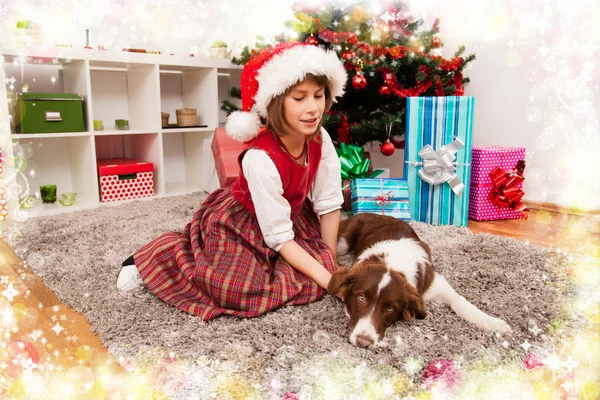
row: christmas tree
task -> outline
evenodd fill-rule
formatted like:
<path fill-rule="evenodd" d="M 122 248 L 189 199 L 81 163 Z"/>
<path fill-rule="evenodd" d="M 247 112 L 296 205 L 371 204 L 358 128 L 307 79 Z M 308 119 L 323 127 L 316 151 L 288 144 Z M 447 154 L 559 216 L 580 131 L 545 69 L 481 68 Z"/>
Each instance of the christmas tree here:
<path fill-rule="evenodd" d="M 403 136 L 405 124 L 406 96 L 460 96 L 464 94 L 464 85 L 470 80 L 463 76 L 464 67 L 476 57 L 472 54 L 462 58 L 465 49 L 462 45 L 451 59 L 441 57 L 442 42 L 439 36 L 439 19 L 428 29 L 423 29 L 423 21 L 414 19 L 401 1 L 387 0 L 373 8 L 372 3 L 338 4 L 330 2 L 316 6 L 308 6 L 298 2 L 293 7 L 295 19 L 284 24 L 292 34 L 280 34 L 273 42 L 297 40 L 335 51 L 343 62 L 348 73 L 348 80 L 345 94 L 333 107 L 323 124 L 334 140 L 341 143 L 363 145 L 368 142 L 378 141 L 387 145 L 381 148 L 384 154 L 393 152 L 395 148 L 404 148 Z M 232 60 L 236 64 L 244 64 L 252 57 L 270 46 L 262 37 L 252 49 L 245 47 L 240 57 Z M 224 102 L 222 109 L 228 113 L 237 109 L 232 103 Z M 231 90 L 231 96 L 239 98 L 239 89 Z M 393 145 L 386 143 L 389 139 Z"/>

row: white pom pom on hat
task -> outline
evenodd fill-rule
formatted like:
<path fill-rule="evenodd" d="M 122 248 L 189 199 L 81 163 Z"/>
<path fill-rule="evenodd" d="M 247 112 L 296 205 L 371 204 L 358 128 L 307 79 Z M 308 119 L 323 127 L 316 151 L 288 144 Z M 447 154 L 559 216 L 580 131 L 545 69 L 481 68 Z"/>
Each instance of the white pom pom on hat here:
<path fill-rule="evenodd" d="M 242 142 L 246 142 L 254 138 L 260 130 L 261 124 L 259 116 L 267 117 L 267 107 L 272 99 L 284 93 L 289 88 L 300 82 L 309 74 L 327 77 L 330 83 L 330 91 L 333 101 L 344 93 L 347 75 L 342 63 L 334 51 L 327 51 L 315 46 L 302 42 L 284 42 L 271 47 L 258 55 L 245 64 L 241 76 L 242 110 L 234 112 L 227 118 L 226 131 L 232 138 Z"/>
<path fill-rule="evenodd" d="M 251 139 L 257 135 L 261 126 L 261 122 L 259 116 L 255 113 L 239 111 L 235 111 L 229 115 L 226 125 L 226 133 L 237 141 L 245 142 Z"/>

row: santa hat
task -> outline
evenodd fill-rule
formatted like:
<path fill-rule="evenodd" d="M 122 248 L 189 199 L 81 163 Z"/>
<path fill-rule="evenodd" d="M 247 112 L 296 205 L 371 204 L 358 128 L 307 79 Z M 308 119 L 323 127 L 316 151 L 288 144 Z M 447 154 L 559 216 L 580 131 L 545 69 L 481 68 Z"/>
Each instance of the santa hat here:
<path fill-rule="evenodd" d="M 266 118 L 267 114 L 267 107 L 272 99 L 284 93 L 287 89 L 304 80 L 307 74 L 327 77 L 330 83 L 329 88 L 333 101 L 337 97 L 343 95 L 347 77 L 345 69 L 334 51 L 324 51 L 319 47 L 302 42 L 284 42 L 271 47 L 258 55 L 245 64 L 241 74 L 242 111 L 235 111 L 227 118 L 226 131 L 231 137 L 239 141 L 245 142 L 255 137 L 259 132 L 261 125 L 259 115 Z"/>

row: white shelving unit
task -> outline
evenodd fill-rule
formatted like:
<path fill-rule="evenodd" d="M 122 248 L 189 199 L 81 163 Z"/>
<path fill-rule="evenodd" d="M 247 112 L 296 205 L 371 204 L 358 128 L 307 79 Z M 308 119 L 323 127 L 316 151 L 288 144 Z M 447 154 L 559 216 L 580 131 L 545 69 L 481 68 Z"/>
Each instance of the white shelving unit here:
<path fill-rule="evenodd" d="M 211 154 L 206 152 L 206 142 L 211 140 L 215 128 L 225 123 L 225 114 L 219 110 L 221 101 L 228 98 L 228 91 L 231 86 L 239 86 L 241 67 L 231 64 L 228 60 L 191 57 L 59 48 L 33 48 L 29 46 L 26 54 L 1 50 L 0 71 L 9 83 L 0 89 L 0 146 L 2 150 L 5 186 L 10 218 L 25 218 L 72 211 L 100 206 L 96 160 L 110 158 L 134 158 L 154 163 L 154 181 L 155 197 L 170 196 L 208 189 L 206 165 L 210 165 Z M 16 105 L 13 94 L 23 92 L 24 85 L 28 85 L 27 92 L 60 93 L 79 93 L 84 101 L 85 132 L 25 134 L 16 133 L 12 110 Z M 63 207 L 58 201 L 54 204 L 43 204 L 39 198 L 35 207 L 25 210 L 19 208 L 19 198 L 26 194 L 39 194 L 39 187 L 46 184 L 56 184 L 59 199 L 62 192 L 78 192 L 77 201 L 73 206 Z M 199 127 L 179 128 L 162 128 L 160 111 L 170 113 L 170 124 L 176 123 L 175 110 L 184 107 L 197 109 Z M 115 130 L 114 119 L 129 119 L 130 130 Z M 102 120 L 105 130 L 93 131 L 93 120 Z M 13 168 L 15 157 L 26 160 L 26 167 Z"/>

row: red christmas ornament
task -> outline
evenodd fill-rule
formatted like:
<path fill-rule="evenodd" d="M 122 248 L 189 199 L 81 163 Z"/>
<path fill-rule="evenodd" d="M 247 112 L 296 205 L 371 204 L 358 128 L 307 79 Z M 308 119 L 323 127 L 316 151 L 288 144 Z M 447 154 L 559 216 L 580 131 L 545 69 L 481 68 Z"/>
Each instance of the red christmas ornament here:
<path fill-rule="evenodd" d="M 527 370 L 532 370 L 543 366 L 544 365 L 540 357 L 534 354 L 530 353 L 528 353 L 524 359 L 523 361 L 525 366 Z"/>
<path fill-rule="evenodd" d="M 432 47 L 435 48 L 439 48 L 441 45 L 441 41 L 439 37 L 433 37 L 432 42 Z"/>
<path fill-rule="evenodd" d="M 423 381 L 429 391 L 436 384 L 439 390 L 439 391 L 454 394 L 459 391 L 462 381 L 462 377 L 458 368 L 451 360 L 445 359 L 440 359 L 431 362 L 425 369 L 423 373 Z"/>
<path fill-rule="evenodd" d="M 342 53 L 342 58 L 345 60 L 350 61 L 356 56 L 354 52 L 349 50 L 347 50 Z"/>
<path fill-rule="evenodd" d="M 352 78 L 352 83 L 353 87 L 357 90 L 361 90 L 365 88 L 367 86 L 367 82 L 366 78 L 363 75 L 360 74 L 356 75 Z"/>
<path fill-rule="evenodd" d="M 307 44 L 312 45 L 318 45 L 319 42 L 317 38 L 311 34 L 305 41 Z"/>
<path fill-rule="evenodd" d="M 391 156 L 395 151 L 395 147 L 393 143 L 388 139 L 385 143 L 382 144 L 381 149 L 381 153 L 386 156 Z"/>
<path fill-rule="evenodd" d="M 401 46 L 394 46 L 389 49 L 389 53 L 392 57 L 394 59 L 401 58 L 404 56 L 404 52 Z"/>
<path fill-rule="evenodd" d="M 379 93 L 382 97 L 386 97 L 390 95 L 392 91 L 392 90 L 389 86 L 385 85 L 382 85 L 379 89 Z"/>
<path fill-rule="evenodd" d="M 344 65 L 345 70 L 347 71 L 351 71 L 355 69 L 355 66 L 350 62 L 345 62 Z"/>

